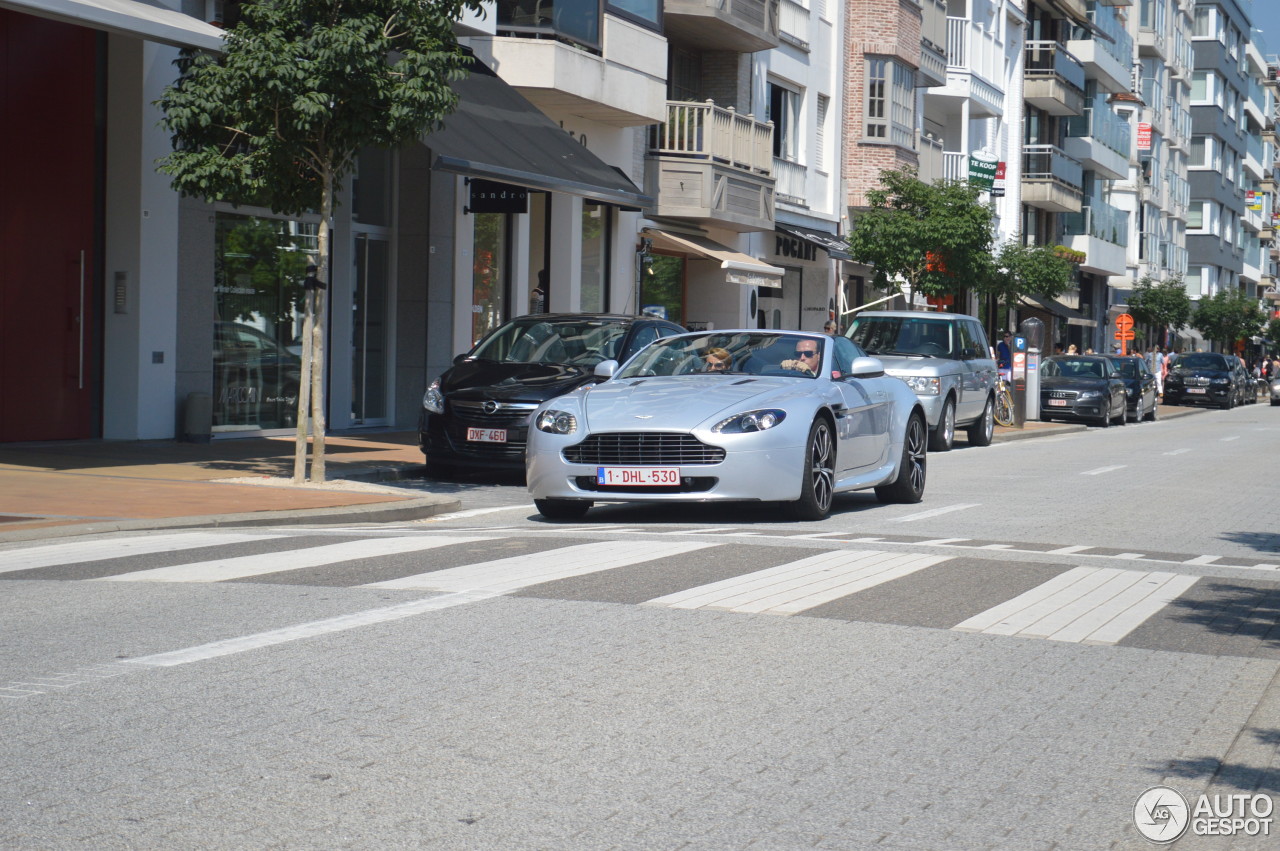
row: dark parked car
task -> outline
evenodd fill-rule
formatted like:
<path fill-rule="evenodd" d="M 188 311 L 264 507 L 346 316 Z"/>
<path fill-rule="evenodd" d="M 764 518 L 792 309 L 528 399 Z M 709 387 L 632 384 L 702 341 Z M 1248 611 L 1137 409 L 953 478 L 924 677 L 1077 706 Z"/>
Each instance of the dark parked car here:
<path fill-rule="evenodd" d="M 1207 404 L 1229 409 L 1235 406 L 1240 397 L 1239 379 L 1235 369 L 1228 356 L 1221 353 L 1193 352 L 1180 354 L 1174 362 L 1165 381 L 1164 403 L 1172 405 Z"/>
<path fill-rule="evenodd" d="M 523 470 L 530 415 L 542 402 L 566 393 L 586 383 L 602 380 L 594 375 L 594 368 L 605 360 L 624 362 L 652 341 L 685 331 L 681 326 L 657 318 L 599 314 L 540 314 L 516 318 L 489 333 L 425 391 L 418 438 L 430 473 L 442 473 L 456 467 Z"/>
<path fill-rule="evenodd" d="M 1126 387 L 1127 411 L 1127 419 L 1137 423 L 1144 420 L 1155 421 L 1158 400 L 1155 376 L 1144 359 L 1140 357 L 1115 355 L 1108 357 L 1116 368 Z"/>
<path fill-rule="evenodd" d="M 1109 356 L 1098 355 L 1063 355 L 1046 358 L 1041 367 L 1041 419 L 1048 422 L 1057 419 L 1077 419 L 1091 421 L 1106 428 L 1114 421 L 1124 424 L 1126 420 L 1127 403 L 1125 383 Z"/>
<path fill-rule="evenodd" d="M 1243 360 L 1238 356 L 1232 356 L 1235 382 L 1239 390 L 1238 404 L 1243 405 L 1257 403 L 1257 393 L 1254 380 Z"/>

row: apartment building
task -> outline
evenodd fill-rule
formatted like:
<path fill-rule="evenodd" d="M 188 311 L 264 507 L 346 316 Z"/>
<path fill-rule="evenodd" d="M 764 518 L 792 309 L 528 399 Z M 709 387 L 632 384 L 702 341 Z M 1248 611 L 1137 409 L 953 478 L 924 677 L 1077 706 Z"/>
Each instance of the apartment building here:
<path fill-rule="evenodd" d="M 1261 186 L 1270 213 L 1263 220 L 1259 235 L 1263 250 L 1263 273 L 1261 283 L 1261 295 L 1264 309 L 1269 319 L 1280 318 L 1280 242 L 1277 238 L 1277 232 L 1280 228 L 1280 184 L 1277 179 L 1280 174 L 1280 57 L 1266 51 L 1266 44 L 1260 38 L 1260 33 L 1254 29 L 1253 36 L 1259 39 L 1258 46 L 1267 58 L 1267 66 L 1263 81 L 1269 107 L 1262 130 L 1264 159 Z"/>

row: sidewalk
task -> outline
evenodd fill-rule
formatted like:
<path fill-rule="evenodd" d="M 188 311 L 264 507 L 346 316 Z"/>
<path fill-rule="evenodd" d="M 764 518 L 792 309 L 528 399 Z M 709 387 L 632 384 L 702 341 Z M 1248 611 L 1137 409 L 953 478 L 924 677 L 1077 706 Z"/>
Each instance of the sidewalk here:
<path fill-rule="evenodd" d="M 293 477 L 294 437 L 228 439 L 200 445 L 173 441 L 81 441 L 0 445 L 0 543 L 127 530 L 252 525 L 402 522 L 460 509 L 461 501 L 451 493 L 402 492 L 358 483 L 422 477 L 424 466 L 415 431 L 330 435 L 326 441 L 327 484 L 294 486 L 284 481 Z M 1030 421 L 1023 429 L 996 427 L 995 443 L 1087 430 L 1085 425 Z M 1198 409 L 1161 406 L 1157 416 L 1167 418 L 1193 413 Z"/>

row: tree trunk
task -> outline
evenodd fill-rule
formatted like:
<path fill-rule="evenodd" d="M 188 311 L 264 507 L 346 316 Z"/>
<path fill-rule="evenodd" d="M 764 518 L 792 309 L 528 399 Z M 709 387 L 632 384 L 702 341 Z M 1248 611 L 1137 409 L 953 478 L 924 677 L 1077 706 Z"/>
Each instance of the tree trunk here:
<path fill-rule="evenodd" d="M 311 388 L 311 378 L 313 370 L 313 339 L 312 330 L 315 318 L 314 301 L 316 290 L 307 288 L 304 292 L 304 322 L 301 337 L 301 375 L 299 385 L 295 443 L 295 459 L 293 480 L 294 484 L 302 484 L 306 477 L 307 438 L 310 414 Z"/>
<path fill-rule="evenodd" d="M 329 244 L 333 199 L 334 182 L 332 170 L 326 169 L 322 181 L 321 213 L 317 243 L 318 255 L 318 277 L 324 287 L 315 289 L 315 319 L 312 329 L 314 344 L 314 360 L 311 378 L 312 388 L 312 403 L 313 455 L 311 477 L 312 483 L 323 483 L 326 478 L 325 455 L 324 372 L 324 338 L 327 295 L 327 288 L 331 277 Z"/>

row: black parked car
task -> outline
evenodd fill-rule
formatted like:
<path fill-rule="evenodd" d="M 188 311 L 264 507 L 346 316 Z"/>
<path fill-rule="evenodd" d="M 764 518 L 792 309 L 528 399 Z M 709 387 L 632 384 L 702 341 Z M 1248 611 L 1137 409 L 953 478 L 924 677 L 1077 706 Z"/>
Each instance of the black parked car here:
<path fill-rule="evenodd" d="M 516 318 L 489 333 L 428 388 L 424 396 L 418 438 L 430 473 L 439 474 L 456 467 L 523 470 L 530 414 L 544 401 L 566 393 L 586 383 L 602 380 L 594 375 L 595 366 L 610 359 L 622 363 L 651 342 L 686 330 L 679 325 L 658 318 L 600 314 L 540 314 Z"/>
<path fill-rule="evenodd" d="M 1166 379 L 1164 390 L 1164 403 L 1172 405 L 1208 404 L 1228 409 L 1233 408 L 1241 396 L 1238 377 L 1232 361 L 1235 357 L 1217 353 L 1194 352 L 1181 354 L 1175 359 Z"/>
<path fill-rule="evenodd" d="M 1155 376 L 1144 359 L 1140 357 L 1114 355 L 1108 357 L 1116 368 L 1126 387 L 1127 411 L 1127 419 L 1136 422 L 1146 420 L 1155 421 L 1158 399 Z"/>
<path fill-rule="evenodd" d="M 1049 357 L 1042 363 L 1040 376 L 1041 394 L 1040 416 L 1043 421 L 1058 419 L 1078 419 L 1092 421 L 1106 428 L 1114 421 L 1124 424 L 1126 420 L 1127 402 L 1125 384 L 1111 359 L 1101 355 L 1063 355 Z"/>

